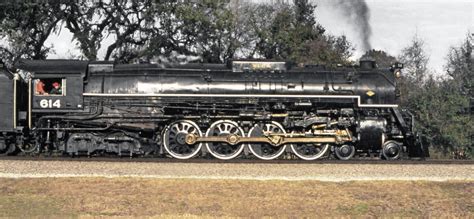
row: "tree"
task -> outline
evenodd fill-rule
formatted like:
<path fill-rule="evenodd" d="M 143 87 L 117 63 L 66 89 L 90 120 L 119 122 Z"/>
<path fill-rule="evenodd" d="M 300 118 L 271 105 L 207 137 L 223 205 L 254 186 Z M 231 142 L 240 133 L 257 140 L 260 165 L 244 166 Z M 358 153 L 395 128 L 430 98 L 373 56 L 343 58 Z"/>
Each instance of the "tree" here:
<path fill-rule="evenodd" d="M 416 119 L 417 129 L 427 136 L 430 141 L 433 148 L 446 154 L 453 154 L 457 157 L 469 156 L 473 156 L 474 121 L 466 110 L 472 97 L 472 88 L 473 70 L 474 62 L 472 58 L 472 38 L 469 36 L 462 44 L 457 47 L 453 47 L 447 57 L 447 62 L 446 69 L 447 77 L 435 77 L 429 74 L 426 65 L 427 59 L 421 43 L 416 40 L 412 41 L 412 45 L 404 49 L 400 59 L 408 63 L 405 75 L 410 76 L 406 79 L 402 80 L 401 89 L 405 93 L 405 98 L 402 103 L 414 113 Z"/>
<path fill-rule="evenodd" d="M 153 31 L 153 36 L 150 40 L 146 55 L 149 58 L 160 55 L 169 56 L 173 54 L 181 54 L 189 56 L 200 56 L 202 62 L 217 63 L 222 63 L 233 58 L 237 50 L 241 45 L 240 43 L 243 31 L 241 31 L 242 25 L 238 22 L 236 14 L 234 14 L 229 6 L 230 1 L 196 1 L 176 3 L 177 2 L 167 2 L 159 5 L 162 8 L 159 13 L 155 13 L 154 19 L 157 23 Z"/>
<path fill-rule="evenodd" d="M 474 98 L 473 88 L 474 82 L 474 59 L 473 50 L 474 44 L 473 35 L 469 34 L 468 35 L 462 44 L 456 47 L 452 47 L 447 57 L 446 73 L 449 77 L 443 83 L 444 87 L 442 88 L 447 92 L 445 96 L 450 97 L 445 101 L 450 104 L 452 108 L 446 121 L 448 126 L 444 130 L 449 141 L 446 143 L 455 148 L 457 152 L 466 152 L 472 157 L 474 157 L 474 120 L 471 113 L 470 108 Z"/>
<path fill-rule="evenodd" d="M 59 31 L 59 24 L 63 17 L 63 11 L 59 0 L 53 0 L 51 1 L 26 1 L 2 3 L 0 9 L 0 38 L 6 42 L 5 45 L 0 46 L 1 58 L 10 68 L 14 62 L 20 58 L 41 59 L 45 59 L 52 48 L 44 45 L 49 36 L 53 33 Z"/>
<path fill-rule="evenodd" d="M 348 58 L 352 55 L 353 50 L 352 46 L 345 36 L 337 37 L 325 34 L 325 29 L 316 21 L 315 12 L 316 5 L 311 4 L 309 0 L 295 0 L 292 5 L 281 1 L 273 5 L 263 4 L 257 4 L 247 12 L 248 21 L 251 28 L 249 31 L 251 36 L 255 36 L 254 44 L 253 57 L 260 57 L 268 59 L 287 60 L 297 62 L 329 64 L 334 63 L 339 63 L 343 64 L 348 62 Z"/>
<path fill-rule="evenodd" d="M 315 5 L 313 5 L 306 0 L 295 0 L 293 5 L 282 3 L 275 5 L 268 5 L 262 4 L 257 6 L 256 10 L 252 13 L 254 21 L 261 21 L 254 26 L 254 30 L 258 39 L 255 46 L 259 54 L 269 59 L 279 59 L 281 60 L 288 59 L 296 61 L 304 54 L 308 52 L 308 43 L 311 41 L 321 37 L 325 30 L 315 21 L 314 14 Z M 271 15 L 262 20 L 254 17 L 263 14 Z"/>
<path fill-rule="evenodd" d="M 402 96 L 401 102 L 402 106 L 406 107 L 410 109 L 417 109 L 417 100 L 421 93 L 421 89 L 425 79 L 428 73 L 428 68 L 427 66 L 429 59 L 425 51 L 424 41 L 415 35 L 412 39 L 411 43 L 407 47 L 403 48 L 399 57 L 398 58 L 399 61 L 404 64 L 403 75 L 402 79 L 399 81 L 399 85 Z"/>
<path fill-rule="evenodd" d="M 101 47 L 103 40 L 110 35 L 113 35 L 115 41 L 107 47 L 104 60 L 108 60 L 115 54 L 116 58 L 121 59 L 130 59 L 140 56 L 128 48 L 135 46 L 144 46 L 149 39 L 148 35 L 151 33 L 150 27 L 153 23 L 152 14 L 157 7 L 152 7 L 152 2 L 148 0 L 146 1 L 114 1 L 108 2 L 98 1 L 96 2 L 82 1 L 77 2 L 73 1 L 65 3 L 65 9 L 66 19 L 65 17 L 66 28 L 73 34 L 74 39 L 78 41 L 78 47 L 86 58 L 90 60 L 96 60 L 98 51 Z"/>
<path fill-rule="evenodd" d="M 352 56 L 354 49 L 351 44 L 344 35 L 339 37 L 328 35 L 324 35 L 318 39 L 307 42 L 304 46 L 303 52 L 299 54 L 295 57 L 295 61 L 299 63 L 314 63 L 330 65 L 335 64 L 339 64 L 348 65 L 353 63 L 348 59 Z"/>
<path fill-rule="evenodd" d="M 473 51 L 474 43 L 474 34 L 468 34 L 465 40 L 460 46 L 451 48 L 447 58 L 446 72 L 452 79 L 461 94 L 473 98 L 474 96 L 474 92 L 473 88 L 474 84 L 474 55 Z"/>
<path fill-rule="evenodd" d="M 192 55 L 198 55 L 202 56 L 202 61 L 210 63 L 221 63 L 234 57 L 236 48 L 235 37 L 233 36 L 234 22 L 234 16 L 228 7 L 229 1 L 211 1 L 209 0 L 196 3 L 181 4 L 176 11 L 176 17 L 180 22 L 178 34 L 173 37 L 179 38 L 179 34 L 182 34 L 185 42 L 182 50 L 185 54 Z"/>
<path fill-rule="evenodd" d="M 467 130 L 474 128 L 472 122 L 469 126 L 469 119 L 464 115 L 459 112 L 465 104 L 465 100 L 454 91 L 450 80 L 429 76 L 424 85 L 416 92 L 420 93 L 416 97 L 411 100 L 417 104 L 412 104 L 410 109 L 414 112 L 417 120 L 417 129 L 427 136 L 430 141 L 433 148 L 446 154 L 450 152 L 457 151 L 466 147 L 469 142 L 469 138 Z"/>
<path fill-rule="evenodd" d="M 425 50 L 425 44 L 423 40 L 416 35 L 412 39 L 411 44 L 403 49 L 402 50 L 401 54 L 398 58 L 399 61 L 404 64 L 404 74 L 406 79 L 414 83 L 422 83 L 426 76 L 428 72 L 427 63 L 428 65 L 429 57 Z"/>
<path fill-rule="evenodd" d="M 326 34 L 324 28 L 318 24 L 314 12 L 316 5 L 311 4 L 309 0 L 295 0 L 292 4 L 285 1 L 277 1 L 275 5 L 247 2 L 241 4 L 237 1 L 226 0 L 222 1 L 207 0 L 203 1 L 166 1 L 156 2 L 151 0 L 139 1 L 68 1 L 55 0 L 36 3 L 22 2 L 18 4 L 8 4 L 0 10 L 2 18 L 2 30 L 1 37 L 8 41 L 8 45 L 0 48 L 1 56 L 7 59 L 14 59 L 21 56 L 26 58 L 45 59 L 50 49 L 44 45 L 50 34 L 68 30 L 73 34 L 73 39 L 84 57 L 89 60 L 98 60 L 98 52 L 104 45 L 104 40 L 114 40 L 107 46 L 104 60 L 112 59 L 127 62 L 142 58 L 149 59 L 159 56 L 169 56 L 173 54 L 181 54 L 187 56 L 200 56 L 201 62 L 222 63 L 235 58 L 263 58 L 318 63 L 345 63 L 352 54 L 353 48 L 344 36 L 337 37 Z"/>

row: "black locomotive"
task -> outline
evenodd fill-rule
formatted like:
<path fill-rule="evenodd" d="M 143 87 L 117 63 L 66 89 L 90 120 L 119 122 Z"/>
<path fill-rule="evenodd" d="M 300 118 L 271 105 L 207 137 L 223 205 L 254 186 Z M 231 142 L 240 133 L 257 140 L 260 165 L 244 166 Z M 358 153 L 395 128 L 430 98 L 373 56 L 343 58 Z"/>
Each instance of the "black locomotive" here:
<path fill-rule="evenodd" d="M 0 75 L 0 152 L 4 154 L 53 152 L 62 154 L 95 156 L 105 154 L 115 154 L 122 156 L 158 155 L 184 159 L 200 156 L 213 157 L 226 160 L 238 157 L 255 157 L 266 160 L 285 157 L 309 160 L 332 156 L 346 161 L 356 155 L 379 155 L 385 159 L 397 159 L 404 155 L 411 157 L 425 157 L 429 152 L 419 144 L 413 129 L 413 116 L 407 111 L 398 108 L 397 101 L 400 95 L 396 85 L 403 66 L 397 63 L 389 69 L 377 69 L 374 61 L 361 61 L 360 66 L 344 66 L 293 65 L 285 62 L 236 60 L 226 64 L 116 64 L 109 62 L 94 62 L 71 60 L 21 60 L 16 64 L 17 72 L 11 73 L 4 69 Z"/>

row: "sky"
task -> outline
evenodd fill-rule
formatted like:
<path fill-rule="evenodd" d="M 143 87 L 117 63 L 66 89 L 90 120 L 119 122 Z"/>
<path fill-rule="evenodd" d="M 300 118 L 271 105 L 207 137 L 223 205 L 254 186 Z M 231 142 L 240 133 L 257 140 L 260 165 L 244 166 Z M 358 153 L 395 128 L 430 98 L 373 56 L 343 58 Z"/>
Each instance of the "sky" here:
<path fill-rule="evenodd" d="M 383 50 L 394 56 L 398 56 L 403 48 L 409 45 L 415 35 L 424 40 L 427 52 L 430 58 L 429 67 L 436 73 L 441 73 L 445 64 L 445 59 L 449 51 L 450 47 L 459 45 L 466 37 L 469 32 L 474 33 L 474 0 L 366 0 L 370 13 L 369 23 L 372 29 L 371 44 L 373 49 Z M 357 32 L 357 27 L 352 20 L 347 18 L 341 9 L 331 4 L 331 0 L 311 0 L 318 5 L 316 12 L 317 21 L 324 26 L 328 33 L 335 35 L 346 35 L 356 48 L 353 59 L 357 60 L 364 52 L 361 47 L 361 41 Z M 55 54 L 51 54 L 48 58 L 70 58 L 79 53 L 74 42 L 70 42 L 73 36 L 64 28 L 59 35 L 50 37 L 46 43 L 54 45 Z M 107 44 L 111 43 L 113 39 L 109 39 L 99 52 L 99 57 L 103 58 Z"/>
<path fill-rule="evenodd" d="M 445 64 L 445 59 L 449 51 L 450 47 L 459 45 L 466 37 L 469 32 L 474 33 L 474 0 L 367 0 L 366 2 L 370 10 L 370 18 L 369 22 L 372 29 L 372 36 L 370 42 L 373 49 L 383 50 L 394 56 L 398 56 L 403 48 L 408 46 L 415 35 L 424 40 L 427 52 L 430 58 L 429 67 L 437 73 L 441 73 Z M 314 0 L 321 6 L 317 8 L 316 15 L 318 20 L 326 29 L 329 33 L 337 35 L 345 34 L 356 46 L 355 58 L 358 58 L 363 52 L 359 46 L 361 42 L 355 30 L 356 26 L 352 24 L 350 20 L 344 18 L 343 12 L 331 6 L 328 2 L 329 0 Z"/>

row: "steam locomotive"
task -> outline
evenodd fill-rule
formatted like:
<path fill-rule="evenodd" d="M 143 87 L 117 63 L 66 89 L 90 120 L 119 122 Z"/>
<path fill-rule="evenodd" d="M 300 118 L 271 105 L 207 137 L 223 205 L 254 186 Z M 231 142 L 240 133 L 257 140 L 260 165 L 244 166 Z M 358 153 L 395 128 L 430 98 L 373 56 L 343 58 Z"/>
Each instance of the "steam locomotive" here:
<path fill-rule="evenodd" d="M 227 160 L 239 157 L 255 158 L 269 160 L 281 158 L 311 160 L 330 157 L 347 161 L 355 156 L 379 156 L 384 159 L 391 160 L 407 157 L 429 157 L 428 151 L 419 142 L 414 129 L 414 120 L 410 112 L 399 108 L 397 102 L 400 95 L 397 85 L 403 65 L 396 63 L 389 69 L 379 69 L 374 61 L 369 60 L 361 61 L 359 66 L 339 66 L 297 65 L 285 62 L 250 60 L 235 60 L 226 64 L 205 64 L 199 63 L 177 64 L 115 64 L 111 62 L 68 60 L 20 60 L 16 65 L 17 70 L 13 73 L 3 68 L 0 78 L 0 154 L 56 153 L 74 156 L 97 156 L 111 154 L 122 156 L 165 156 L 181 159 L 187 159 L 200 156 Z"/>

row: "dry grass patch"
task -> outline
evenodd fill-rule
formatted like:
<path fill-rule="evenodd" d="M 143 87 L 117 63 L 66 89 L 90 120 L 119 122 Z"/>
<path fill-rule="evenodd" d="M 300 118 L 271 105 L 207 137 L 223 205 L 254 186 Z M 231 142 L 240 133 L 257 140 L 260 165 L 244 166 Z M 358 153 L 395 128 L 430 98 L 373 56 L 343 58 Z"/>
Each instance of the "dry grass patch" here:
<path fill-rule="evenodd" d="M 441 216 L 474 217 L 474 182 L 390 182 L 386 181 L 333 183 L 312 181 L 249 181 L 227 180 L 205 180 L 118 178 L 113 179 L 101 178 L 64 178 L 54 179 L 0 179 L 0 217 L 25 217 L 38 216 L 42 217 L 83 216 L 116 216 L 177 217 L 192 218 L 196 216 L 223 217 L 260 217 L 267 216 L 290 217 L 340 216 Z"/>

